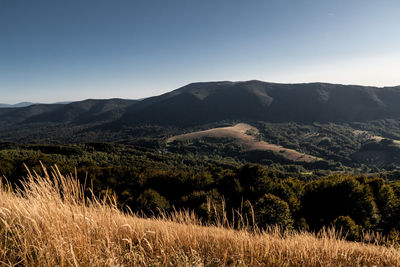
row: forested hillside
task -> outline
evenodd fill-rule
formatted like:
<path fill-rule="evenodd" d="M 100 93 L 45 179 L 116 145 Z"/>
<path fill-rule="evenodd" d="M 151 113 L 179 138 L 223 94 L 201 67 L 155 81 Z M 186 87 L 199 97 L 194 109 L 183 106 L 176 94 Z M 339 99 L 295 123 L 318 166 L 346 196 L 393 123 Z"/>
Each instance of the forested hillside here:
<path fill-rule="evenodd" d="M 21 177 L 27 176 L 27 171 L 23 166 L 24 162 L 39 174 L 44 174 L 39 162 L 49 166 L 56 163 L 62 172 L 76 173 L 82 184 L 86 184 L 88 193 L 92 190 L 102 196 L 116 196 L 118 205 L 122 210 L 131 210 L 151 216 L 160 212 L 169 212 L 182 209 L 193 211 L 204 221 L 212 223 L 218 216 L 219 212 L 225 211 L 228 219 L 232 221 L 237 211 L 250 223 L 262 228 L 276 224 L 285 229 L 290 229 L 318 231 L 325 227 L 333 226 L 344 227 L 349 233 L 348 238 L 352 240 L 360 240 L 364 231 L 378 231 L 395 239 L 400 228 L 398 215 L 400 210 L 400 184 L 397 180 L 400 176 L 398 172 L 389 172 L 367 176 L 363 175 L 336 174 L 317 169 L 310 171 L 298 166 L 277 164 L 265 166 L 243 163 L 232 158 L 186 155 L 130 146 L 95 143 L 88 144 L 61 146 L 39 145 L 3 145 L 0 154 L 0 175 L 5 176 L 12 185 L 19 186 Z"/>
<path fill-rule="evenodd" d="M 284 229 L 319 231 L 325 227 L 334 226 L 345 229 L 348 233 L 348 239 L 360 241 L 366 230 L 381 233 L 396 242 L 400 225 L 400 186 L 398 180 L 400 176 L 400 110 L 396 104 L 400 88 L 380 88 L 326 84 L 278 84 L 251 81 L 235 82 L 195 83 L 163 95 L 138 101 L 117 99 L 103 100 L 88 100 L 66 104 L 36 105 L 20 108 L 0 108 L 0 176 L 5 176 L 13 187 L 19 186 L 26 173 L 25 165 L 44 176 L 40 162 L 47 166 L 57 165 L 64 172 L 76 173 L 81 182 L 87 185 L 86 190 L 105 196 L 116 195 L 119 209 L 143 213 L 147 216 L 183 209 L 193 211 L 204 221 L 212 224 L 222 211 L 234 225 L 235 214 L 239 213 L 251 224 L 263 229 L 268 226 L 278 225 Z"/>
<path fill-rule="evenodd" d="M 349 229 L 348 238 L 358 238 L 359 229 L 349 217 L 339 217 L 335 222 L 339 229 L 329 228 L 315 233 L 286 230 L 291 226 L 286 202 L 275 196 L 267 194 L 256 205 L 265 207 L 258 212 L 257 220 L 268 218 L 286 223 L 285 229 L 277 227 L 259 228 L 251 224 L 238 212 L 235 221 L 229 221 L 223 210 L 218 212 L 218 216 L 210 222 L 199 219 L 193 212 L 178 210 L 148 219 L 140 215 L 129 212 L 122 212 L 117 206 L 113 197 L 98 198 L 90 194 L 85 194 L 82 185 L 72 176 L 64 176 L 56 167 L 50 170 L 43 169 L 43 176 L 31 173 L 23 183 L 23 188 L 19 191 L 13 191 L 4 183 L 0 184 L 1 225 L 0 230 L 0 261 L 7 266 L 23 265 L 28 266 L 113 266 L 117 265 L 128 266 L 279 266 L 359 266 L 399 266 L 400 256 L 395 238 L 383 238 L 378 234 L 364 232 L 361 243 L 343 241 L 344 231 Z"/>
<path fill-rule="evenodd" d="M 400 109 L 398 105 L 400 98 L 400 87 L 387 87 L 383 88 L 321 83 L 299 84 L 281 84 L 256 81 L 244 82 L 219 82 L 193 83 L 162 95 L 143 99 L 139 101 L 118 99 L 98 100 L 88 100 L 63 104 L 34 104 L 27 107 L 17 108 L 0 108 L 0 125 L 8 132 L 0 135 L 1 140 L 20 140 L 31 142 L 41 138 L 26 133 L 25 128 L 35 133 L 44 128 L 50 128 L 42 132 L 42 141 L 49 137 L 54 141 L 64 142 L 68 140 L 56 131 L 70 131 L 79 135 L 82 131 L 87 132 L 86 138 L 90 139 L 89 134 L 94 131 L 98 136 L 106 138 L 111 132 L 114 138 L 120 138 L 126 129 L 149 126 L 168 127 L 183 129 L 203 126 L 212 123 L 218 123 L 222 121 L 230 121 L 253 122 L 258 121 L 282 123 L 294 122 L 308 125 L 316 122 L 323 123 L 363 123 L 382 120 L 395 119 L 400 118 Z"/>

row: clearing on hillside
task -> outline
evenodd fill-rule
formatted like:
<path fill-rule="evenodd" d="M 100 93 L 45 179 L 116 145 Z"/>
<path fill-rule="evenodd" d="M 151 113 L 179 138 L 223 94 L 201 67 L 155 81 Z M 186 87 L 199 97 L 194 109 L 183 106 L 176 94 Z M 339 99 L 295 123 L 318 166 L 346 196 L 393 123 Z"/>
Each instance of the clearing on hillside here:
<path fill-rule="evenodd" d="M 400 140 L 391 139 L 389 138 L 385 138 L 381 136 L 375 135 L 367 131 L 361 130 L 354 130 L 353 133 L 354 135 L 359 136 L 364 136 L 366 139 L 371 140 L 378 142 L 382 141 L 384 139 L 392 140 L 393 144 L 400 146 Z"/>
<path fill-rule="evenodd" d="M 168 139 L 167 142 L 172 142 L 176 140 L 180 140 L 180 141 L 193 139 L 197 139 L 207 137 L 224 138 L 226 137 L 235 139 L 248 150 L 261 150 L 272 151 L 278 153 L 288 159 L 295 161 L 309 162 L 321 159 L 310 155 L 299 152 L 293 149 L 285 148 L 279 145 L 273 144 L 263 141 L 258 140 L 259 133 L 258 129 L 248 124 L 244 123 L 239 123 L 235 125 L 228 127 L 214 128 L 207 130 L 194 132 L 180 135 L 174 136 Z"/>

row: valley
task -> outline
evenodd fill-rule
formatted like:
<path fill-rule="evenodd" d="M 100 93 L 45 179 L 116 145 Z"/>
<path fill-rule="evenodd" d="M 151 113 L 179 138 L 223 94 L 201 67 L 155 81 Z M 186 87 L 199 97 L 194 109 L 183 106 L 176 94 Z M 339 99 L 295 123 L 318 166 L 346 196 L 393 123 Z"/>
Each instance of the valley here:
<path fill-rule="evenodd" d="M 352 266 L 385 267 L 400 266 L 400 18 L 400 1 L 319 1 L 211 1 L 142 1 L 54 0 L 30 1 L 0 0 L 0 267 L 39 266 L 81 267 L 92 266 L 117 267 L 138 266 L 215 267 L 292 266 L 329 267 Z"/>
<path fill-rule="evenodd" d="M 63 104 L 35 104 L 25 107 L 0 109 L 0 174 L 15 188 L 22 185 L 27 174 L 26 166 L 40 177 L 47 176 L 44 167 L 57 166 L 58 173 L 75 174 L 86 194 L 112 200 L 118 210 L 139 214 L 143 217 L 174 216 L 174 212 L 191 211 L 205 227 L 217 225 L 222 217 L 233 231 L 241 230 L 245 220 L 247 229 L 266 229 L 273 224 L 289 231 L 309 231 L 318 235 L 328 227 L 343 228 L 350 233 L 344 239 L 365 243 L 364 234 L 369 231 L 385 236 L 385 240 L 373 239 L 380 244 L 400 244 L 396 234 L 400 231 L 399 219 L 400 201 L 400 109 L 390 101 L 400 95 L 400 88 L 376 88 L 316 83 L 308 84 L 278 84 L 255 81 L 242 82 L 216 82 L 191 84 L 162 95 L 140 100 L 110 99 L 97 100 L 93 99 Z"/>
<path fill-rule="evenodd" d="M 83 187 L 68 189 L 69 184 L 63 179 L 66 190 L 83 190 L 81 194 L 106 200 L 99 209 L 109 209 L 110 202 L 115 212 L 139 214 L 129 218 L 133 226 L 144 220 L 164 224 L 171 215 L 179 226 L 191 213 L 196 222 L 195 226 L 210 232 L 208 227 L 221 226 L 220 231 L 231 231 L 260 238 L 259 229 L 268 231 L 275 225 L 284 231 L 305 232 L 315 242 L 336 242 L 357 241 L 356 245 L 371 242 L 382 245 L 399 244 L 400 177 L 400 110 L 389 100 L 400 95 L 400 88 L 369 88 L 318 83 L 290 85 L 250 81 L 233 82 L 194 83 L 162 95 L 140 100 L 110 99 L 88 100 L 58 104 L 35 104 L 25 107 L 0 109 L 0 173 L 14 189 L 23 186 L 27 176 L 31 177 L 30 188 L 34 188 L 36 179 L 47 176 L 42 192 L 53 192 L 60 181 L 52 183 L 45 168 L 53 166 L 53 177 L 61 177 L 61 173 L 72 174 Z M 338 234 L 333 238 L 324 237 L 325 229 L 345 230 L 347 235 Z M 377 233 L 367 241 L 364 234 L 370 232 Z M 40 194 L 34 201 L 48 197 Z M 16 220 L 11 215 L 6 220 Z M 272 233 L 261 237 L 270 238 Z"/>

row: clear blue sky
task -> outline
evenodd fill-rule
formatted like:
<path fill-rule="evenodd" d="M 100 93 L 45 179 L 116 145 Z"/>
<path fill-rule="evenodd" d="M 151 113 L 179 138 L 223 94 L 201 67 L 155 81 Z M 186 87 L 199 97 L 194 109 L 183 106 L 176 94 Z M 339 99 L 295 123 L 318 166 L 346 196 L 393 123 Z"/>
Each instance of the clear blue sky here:
<path fill-rule="evenodd" d="M 240 0 L 180 0 L 146 0 L 140 1 L 126 0 L 0 0 L 0 103 L 14 103 L 22 101 L 47 102 L 93 98 L 140 98 L 160 94 L 195 81 L 236 80 L 256 79 L 275 82 L 306 82 L 319 81 L 350 84 L 359 84 L 383 86 L 400 85 L 400 1 L 370 0 L 303 0 L 250 1 Z"/>

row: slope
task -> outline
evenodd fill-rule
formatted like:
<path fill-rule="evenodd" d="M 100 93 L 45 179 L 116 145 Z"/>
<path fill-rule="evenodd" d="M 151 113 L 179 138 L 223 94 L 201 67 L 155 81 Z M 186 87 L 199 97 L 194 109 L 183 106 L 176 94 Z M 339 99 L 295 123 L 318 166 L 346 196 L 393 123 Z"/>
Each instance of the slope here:
<path fill-rule="evenodd" d="M 279 231 L 269 231 L 265 232 L 233 229 L 222 225 L 203 226 L 193 214 L 176 212 L 169 217 L 154 219 L 144 219 L 135 215 L 122 213 L 111 199 L 99 200 L 86 198 L 81 185 L 72 177 L 65 177 L 55 168 L 51 176 L 46 173 L 44 177 L 30 175 L 24 183 L 24 190 L 19 192 L 8 189 L 3 183 L 0 187 L 0 216 L 1 220 L 0 237 L 0 261 L 6 266 L 190 266 L 400 266 L 400 252 L 394 247 L 389 247 L 345 241 L 337 237 L 334 231 L 325 231 L 317 234 L 292 232 L 283 236 Z"/>
<path fill-rule="evenodd" d="M 258 129 L 247 124 L 243 123 L 240 123 L 230 127 L 213 128 L 208 130 L 194 132 L 180 135 L 174 136 L 168 139 L 167 142 L 173 142 L 177 140 L 184 140 L 197 139 L 207 137 L 225 138 L 223 137 L 233 138 L 239 142 L 247 150 L 263 150 L 272 151 L 281 155 L 291 160 L 296 161 L 310 162 L 319 159 L 317 158 L 297 151 L 292 149 L 285 148 L 281 146 L 258 140 L 257 137 L 259 133 Z"/>
<path fill-rule="evenodd" d="M 150 123 L 178 125 L 182 126 L 195 125 L 225 120 L 237 120 L 241 121 L 258 120 L 276 122 L 286 122 L 290 121 L 303 122 L 339 122 L 362 121 L 395 117 L 400 117 L 400 106 L 396 104 L 400 101 L 400 87 L 384 88 L 319 83 L 303 84 L 280 84 L 257 81 L 248 81 L 246 82 L 221 82 L 193 83 L 166 94 L 148 99 L 143 100 L 139 105 L 129 108 L 121 119 L 122 124 Z"/>

